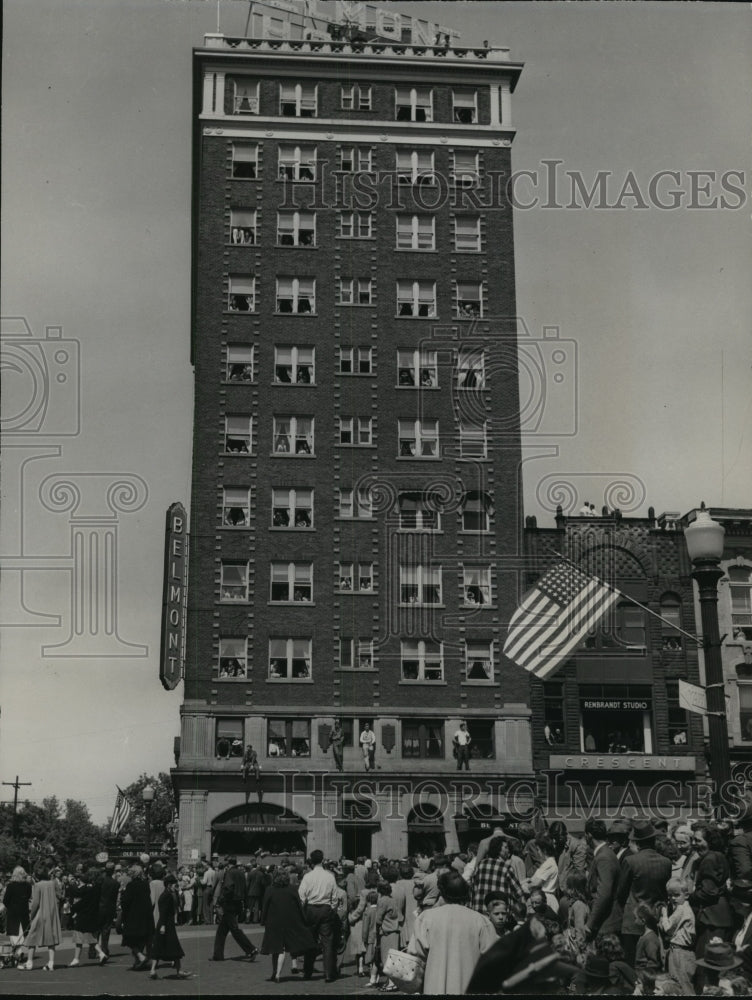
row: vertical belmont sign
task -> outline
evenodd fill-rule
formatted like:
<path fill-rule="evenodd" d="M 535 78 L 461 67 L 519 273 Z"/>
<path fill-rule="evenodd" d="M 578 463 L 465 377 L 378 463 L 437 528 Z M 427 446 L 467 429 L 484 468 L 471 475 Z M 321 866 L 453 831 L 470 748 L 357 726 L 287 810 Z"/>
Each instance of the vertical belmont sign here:
<path fill-rule="evenodd" d="M 165 567 L 164 578 L 160 672 L 160 680 L 165 690 L 173 690 L 182 678 L 184 667 L 185 620 L 188 540 L 186 511 L 181 503 L 174 503 L 168 509 L 166 519 Z"/>

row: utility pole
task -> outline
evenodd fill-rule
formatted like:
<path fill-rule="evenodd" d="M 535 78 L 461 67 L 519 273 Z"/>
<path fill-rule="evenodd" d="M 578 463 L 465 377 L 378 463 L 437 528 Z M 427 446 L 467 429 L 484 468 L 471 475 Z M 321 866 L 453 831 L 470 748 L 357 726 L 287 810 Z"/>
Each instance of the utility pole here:
<path fill-rule="evenodd" d="M 23 786 L 31 786 L 31 782 L 19 782 L 19 776 L 17 775 L 14 782 L 1 782 L 5 786 L 9 786 L 14 788 L 13 815 L 13 839 L 17 841 L 18 833 L 18 817 L 17 813 L 18 805 L 18 798 L 19 788 Z"/>

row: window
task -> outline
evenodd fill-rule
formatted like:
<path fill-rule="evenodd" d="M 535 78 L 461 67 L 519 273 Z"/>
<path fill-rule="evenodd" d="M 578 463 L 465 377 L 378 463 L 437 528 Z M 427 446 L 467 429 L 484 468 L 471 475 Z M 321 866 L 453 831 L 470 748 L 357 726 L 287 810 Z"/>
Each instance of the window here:
<path fill-rule="evenodd" d="M 485 459 L 487 455 L 487 422 L 472 424 L 463 421 L 460 426 L 460 457 L 465 458 Z"/>
<path fill-rule="evenodd" d="M 494 677 L 493 666 L 493 644 L 489 642 L 465 642 L 466 676 L 467 681 L 485 683 L 492 682 Z"/>
<path fill-rule="evenodd" d="M 275 602 L 306 603 L 312 602 L 313 597 L 313 563 L 277 562 L 272 562 L 270 580 L 270 601 Z"/>
<path fill-rule="evenodd" d="M 463 601 L 466 606 L 487 605 L 491 603 L 491 568 L 487 566 L 465 566 L 463 570 Z"/>
<path fill-rule="evenodd" d="M 237 142 L 232 143 L 232 163 L 231 172 L 233 178 L 242 179 L 256 179 L 258 175 L 258 147 L 256 143 Z"/>
<path fill-rule="evenodd" d="M 234 92 L 233 97 L 233 114 L 258 114 L 259 110 L 258 88 L 259 86 L 258 81 L 250 79 L 244 79 L 240 78 L 233 81 Z"/>
<path fill-rule="evenodd" d="M 468 727 L 472 741 L 470 748 L 470 755 L 473 760 L 490 759 L 496 759 L 494 732 L 495 727 L 493 720 L 481 719 L 472 719 Z"/>
<path fill-rule="evenodd" d="M 230 275 L 228 290 L 228 309 L 232 312 L 253 312 L 256 308 L 256 281 L 255 277 L 235 275 Z"/>
<path fill-rule="evenodd" d="M 435 239 L 435 216 L 430 215 L 406 214 L 397 214 L 396 219 L 396 248 L 406 250 L 434 250 L 436 246 Z"/>
<path fill-rule="evenodd" d="M 564 687 L 563 681 L 551 681 L 542 683 L 543 693 L 544 725 L 544 737 L 549 745 L 561 745 L 565 743 Z"/>
<path fill-rule="evenodd" d="M 351 488 L 340 488 L 339 493 L 339 517 L 347 519 L 370 519 L 372 515 L 372 499 L 369 489 L 361 488 L 355 491 Z"/>
<path fill-rule="evenodd" d="M 667 680 L 665 684 L 667 701 L 668 717 L 668 735 L 669 743 L 674 747 L 686 746 L 688 741 L 688 721 L 687 712 L 679 706 L 679 681 Z"/>
<path fill-rule="evenodd" d="M 276 283 L 277 287 L 276 296 L 276 313 L 297 314 L 313 314 L 316 310 L 315 292 L 316 284 L 316 278 L 278 277 Z"/>
<path fill-rule="evenodd" d="M 395 121 L 429 122 L 433 121 L 432 89 L 425 87 L 397 87 L 395 101 Z"/>
<path fill-rule="evenodd" d="M 279 179 L 307 182 L 316 181 L 316 147 L 312 145 L 297 146 L 293 145 L 280 145 L 278 155 L 278 175 Z"/>
<path fill-rule="evenodd" d="M 739 700 L 739 720 L 741 740 L 747 742 L 752 742 L 752 683 L 752 669 L 748 664 L 744 663 L 736 666 L 738 696 Z"/>
<path fill-rule="evenodd" d="M 405 604 L 438 605 L 442 604 L 442 571 L 441 566 L 407 565 L 400 565 L 400 603 Z"/>
<path fill-rule="evenodd" d="M 297 416 L 273 416 L 273 445 L 275 454 L 284 454 L 297 456 L 314 454 L 314 418 Z"/>
<path fill-rule="evenodd" d="M 462 530 L 470 532 L 488 532 L 491 528 L 491 519 L 493 515 L 493 505 L 489 495 L 479 491 L 470 491 L 464 494 L 462 506 Z"/>
<path fill-rule="evenodd" d="M 439 427 L 438 420 L 398 420 L 398 453 L 400 457 L 431 458 L 439 457 Z"/>
<path fill-rule="evenodd" d="M 363 239 L 372 237 L 372 212 L 358 211 L 356 212 L 340 212 L 339 217 L 339 236 L 343 238 L 354 239 Z"/>
<path fill-rule="evenodd" d="M 455 123 L 468 124 L 478 124 L 477 90 L 453 90 L 453 119 Z"/>
<path fill-rule="evenodd" d="M 232 382 L 253 382 L 255 375 L 255 347 L 241 344 L 229 344 L 227 348 L 226 365 L 226 380 Z"/>
<path fill-rule="evenodd" d="M 373 374 L 373 348 L 349 348 L 339 348 L 339 370 L 340 374 Z"/>
<path fill-rule="evenodd" d="M 280 115 L 290 117 L 301 117 L 306 118 L 315 117 L 317 113 L 317 89 L 316 84 L 286 83 L 280 83 Z"/>
<path fill-rule="evenodd" d="M 269 638 L 269 679 L 306 680 L 310 679 L 312 674 L 311 647 L 312 643 L 310 638 Z"/>
<path fill-rule="evenodd" d="M 752 639 L 752 569 L 744 566 L 730 566 L 728 570 L 732 625 L 735 639 L 742 638 Z"/>
<path fill-rule="evenodd" d="M 403 720 L 401 725 L 402 733 L 402 756 L 408 758 L 415 758 L 438 759 L 444 757 L 444 722 L 440 720 Z"/>
<path fill-rule="evenodd" d="M 479 163 L 477 151 L 461 150 L 454 150 L 450 180 L 455 186 L 470 189 L 477 187 L 479 183 Z"/>
<path fill-rule="evenodd" d="M 432 281 L 425 281 L 397 280 L 397 312 L 400 317 L 407 317 L 436 318 L 436 284 Z"/>
<path fill-rule="evenodd" d="M 443 681 L 443 662 L 442 643 L 431 640 L 402 640 L 401 647 L 402 680 Z"/>
<path fill-rule="evenodd" d="M 277 220 L 277 243 L 281 246 L 307 247 L 316 245 L 316 216 L 314 212 L 289 211 L 278 211 Z"/>
<path fill-rule="evenodd" d="M 267 727 L 267 757 L 311 757 L 310 720 L 304 719 L 269 719 Z"/>
<path fill-rule="evenodd" d="M 372 593 L 374 590 L 373 563 L 340 563 L 339 565 L 339 591 L 344 592 L 357 592 Z"/>
<path fill-rule="evenodd" d="M 436 183 L 434 173 L 434 153 L 429 151 L 407 150 L 396 150 L 396 162 L 397 182 L 401 185 L 413 185 L 419 183 L 432 185 Z"/>
<path fill-rule="evenodd" d="M 272 489 L 272 527 L 281 528 L 310 529 L 314 527 L 313 516 L 313 489 Z"/>
<path fill-rule="evenodd" d="M 372 108 L 372 89 L 370 85 L 356 84 L 341 86 L 341 106 L 342 110 L 349 110 L 370 111 Z"/>
<path fill-rule="evenodd" d="M 398 386 L 405 388 L 421 387 L 426 388 L 438 386 L 438 375 L 437 354 L 436 350 L 398 350 L 397 355 L 397 364 Z"/>
<path fill-rule="evenodd" d="M 248 601 L 248 563 L 234 562 L 221 562 L 220 598 L 222 602 Z"/>
<path fill-rule="evenodd" d="M 459 215 L 454 218 L 454 243 L 456 252 L 479 252 L 481 248 L 481 240 L 480 217 L 471 215 Z"/>
<path fill-rule="evenodd" d="M 403 492 L 398 495 L 399 525 L 401 530 L 437 530 L 440 525 L 439 514 L 435 500 L 432 494 L 417 492 Z"/>
<path fill-rule="evenodd" d="M 601 621 L 584 639 L 584 649 L 599 651 L 623 652 L 629 649 L 644 649 L 646 640 L 645 619 L 642 609 L 630 603 L 619 603 L 613 613 Z"/>
<path fill-rule="evenodd" d="M 343 636 L 340 640 L 340 669 L 355 669 L 368 670 L 373 669 L 374 665 L 372 640 L 367 638 L 356 639 Z"/>
<path fill-rule="evenodd" d="M 369 446 L 373 443 L 372 438 L 372 418 L 360 417 L 339 417 L 339 443 L 343 445 L 364 446 Z"/>
<path fill-rule="evenodd" d="M 249 490 L 245 488 L 234 488 L 224 487 L 223 492 L 223 500 L 222 523 L 227 526 L 234 527 L 247 527 L 249 523 L 250 506 L 249 499 Z"/>
<path fill-rule="evenodd" d="M 619 684 L 603 684 L 599 685 L 580 685 L 581 733 L 581 752 L 602 754 L 653 753 L 652 730 L 652 688 L 647 686 Z"/>
<path fill-rule="evenodd" d="M 676 630 L 681 627 L 681 601 L 677 594 L 666 594 L 662 596 L 660 613 L 663 620 L 661 624 L 661 649 L 668 652 L 682 651 L 683 646 L 683 636 Z"/>
<path fill-rule="evenodd" d="M 344 172 L 350 173 L 363 172 L 370 172 L 372 169 L 372 147 L 354 146 L 344 147 L 340 150 L 340 169 Z"/>
<path fill-rule="evenodd" d="M 243 719 L 237 718 L 217 718 L 215 722 L 215 755 L 219 758 L 225 759 L 242 757 L 244 750 L 244 732 Z"/>
<path fill-rule="evenodd" d="M 274 383 L 279 384 L 287 384 L 306 385 L 315 383 L 315 347 L 289 347 L 275 346 L 274 353 Z"/>
<path fill-rule="evenodd" d="M 224 449 L 226 453 L 250 455 L 252 451 L 252 416 L 236 414 L 225 416 Z"/>
<path fill-rule="evenodd" d="M 230 212 L 230 238 L 232 244 L 241 245 L 252 245 L 257 242 L 256 221 L 257 214 L 255 210 L 239 209 L 232 208 Z"/>
<path fill-rule="evenodd" d="M 220 638 L 219 643 L 219 679 L 230 679 L 245 678 L 247 673 L 247 638 Z"/>
<path fill-rule="evenodd" d="M 371 305 L 373 302 L 373 287 L 372 280 L 368 278 L 357 279 L 355 278 L 340 278 L 338 285 L 338 304 L 347 305 Z"/>
<path fill-rule="evenodd" d="M 459 389 L 476 389 L 485 387 L 485 355 L 482 349 L 459 351 L 457 373 L 457 384 Z"/>
<path fill-rule="evenodd" d="M 455 282 L 456 314 L 457 318 L 478 318 L 483 316 L 483 291 L 482 284 Z"/>

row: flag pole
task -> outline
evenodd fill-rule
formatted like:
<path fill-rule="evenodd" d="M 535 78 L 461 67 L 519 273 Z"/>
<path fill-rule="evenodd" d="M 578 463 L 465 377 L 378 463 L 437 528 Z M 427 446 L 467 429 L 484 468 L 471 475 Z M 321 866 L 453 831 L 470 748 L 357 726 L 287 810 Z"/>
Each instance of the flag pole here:
<path fill-rule="evenodd" d="M 669 621 L 659 614 L 629 595 L 618 589 L 609 583 L 590 573 L 585 573 L 590 577 L 621 597 L 644 610 L 649 614 L 668 625 L 673 629 L 690 639 L 699 646 L 704 646 L 704 640 Z M 584 573 L 586 572 L 571 559 L 567 557 L 555 549 L 555 554 L 561 559 L 579 571 Z"/>

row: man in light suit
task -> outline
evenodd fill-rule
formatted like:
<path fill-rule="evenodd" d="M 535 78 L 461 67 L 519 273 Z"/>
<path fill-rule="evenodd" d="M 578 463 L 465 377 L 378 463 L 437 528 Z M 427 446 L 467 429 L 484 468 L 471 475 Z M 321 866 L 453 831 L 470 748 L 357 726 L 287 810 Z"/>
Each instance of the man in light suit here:
<path fill-rule="evenodd" d="M 637 920 L 635 911 L 639 903 L 643 902 L 652 906 L 667 899 L 666 886 L 672 871 L 671 861 L 655 850 L 656 831 L 649 819 L 634 819 L 632 837 L 638 851 L 626 858 L 623 864 L 617 891 L 617 900 L 624 908 L 621 937 L 626 962 L 634 967 L 637 942 L 645 927 Z"/>
<path fill-rule="evenodd" d="M 622 908 L 615 899 L 619 878 L 619 863 L 616 856 L 607 843 L 607 831 L 604 821 L 589 818 L 585 825 L 585 836 L 588 844 L 593 852 L 593 859 L 590 869 L 588 881 L 588 889 L 592 900 L 589 918 L 585 929 L 587 939 L 592 940 L 600 932 L 619 935 L 621 929 L 622 915 Z"/>

